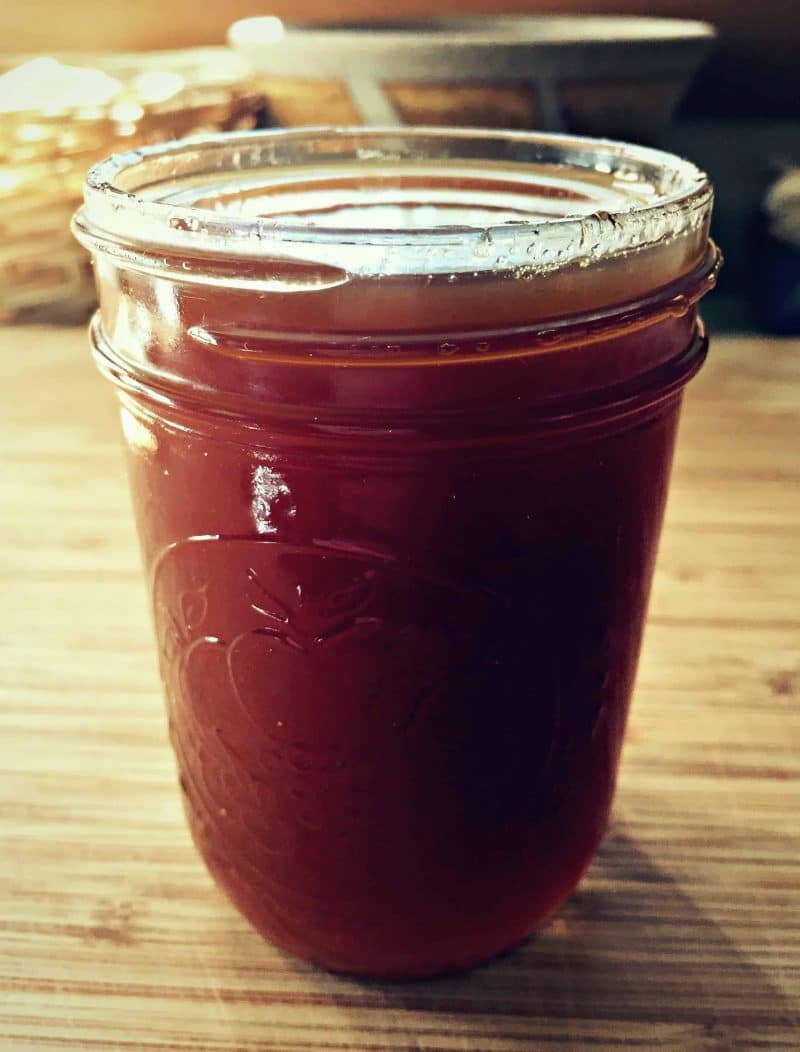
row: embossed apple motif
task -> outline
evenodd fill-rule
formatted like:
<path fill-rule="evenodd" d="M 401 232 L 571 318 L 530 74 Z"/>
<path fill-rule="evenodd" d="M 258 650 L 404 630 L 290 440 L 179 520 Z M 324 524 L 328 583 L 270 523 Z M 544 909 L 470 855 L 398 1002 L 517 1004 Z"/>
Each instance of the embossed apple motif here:
<path fill-rule="evenodd" d="M 218 761 L 239 758 L 252 776 L 268 779 L 287 764 L 297 770 L 335 771 L 363 761 L 407 728 L 444 679 L 447 657 L 446 643 L 436 629 L 417 620 L 424 607 L 419 595 L 432 587 L 385 563 L 364 556 L 248 538 L 190 538 L 170 547 L 157 561 L 154 576 L 154 598 L 162 658 L 162 670 L 179 737 L 191 735 L 193 750 L 204 750 Z"/>

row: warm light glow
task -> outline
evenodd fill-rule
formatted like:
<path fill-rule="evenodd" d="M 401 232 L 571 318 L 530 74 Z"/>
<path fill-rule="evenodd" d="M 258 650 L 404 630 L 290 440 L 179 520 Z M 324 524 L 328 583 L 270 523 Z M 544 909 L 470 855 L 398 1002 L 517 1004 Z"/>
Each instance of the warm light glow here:
<path fill-rule="evenodd" d="M 243 18 L 232 25 L 230 32 L 230 41 L 243 44 L 252 43 L 270 44 L 279 42 L 283 37 L 285 32 L 283 23 L 280 18 L 273 16 Z"/>
<path fill-rule="evenodd" d="M 163 102 L 176 95 L 184 89 L 186 82 L 182 76 L 173 72 L 159 71 L 143 72 L 134 78 L 133 85 L 138 98 L 143 104 Z"/>
<path fill-rule="evenodd" d="M 121 87 L 120 81 L 96 69 L 65 65 L 52 58 L 42 57 L 25 63 L 0 76 L 0 113 L 24 112 L 30 110 L 58 110 L 88 106 L 96 107 L 106 105 L 119 94 Z"/>
<path fill-rule="evenodd" d="M 9 193 L 16 190 L 20 184 L 20 176 L 15 171 L 6 169 L 0 169 L 0 194 Z"/>
<path fill-rule="evenodd" d="M 138 102 L 128 101 L 123 101 L 113 105 L 110 111 L 110 115 L 112 119 L 120 123 L 134 123 L 142 118 L 144 114 L 144 109 Z"/>

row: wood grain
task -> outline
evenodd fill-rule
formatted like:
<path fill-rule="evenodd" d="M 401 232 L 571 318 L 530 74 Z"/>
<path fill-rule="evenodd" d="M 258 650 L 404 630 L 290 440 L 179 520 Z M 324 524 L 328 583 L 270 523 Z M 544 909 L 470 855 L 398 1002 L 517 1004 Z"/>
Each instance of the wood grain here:
<path fill-rule="evenodd" d="M 113 397 L 91 367 L 83 331 L 21 328 L 0 331 L 2 410 L 0 573 L 3 589 L 0 641 L 0 1049 L 16 1052 L 57 1049 L 234 1052 L 317 1050 L 511 1052 L 542 1048 L 722 1050 L 800 1048 L 800 343 L 721 338 L 688 396 L 668 517 L 612 831 L 582 887 L 544 930 L 519 950 L 465 976 L 403 985 L 364 984 L 331 976 L 288 958 L 262 941 L 217 892 L 190 843 L 180 809 L 125 488 Z"/>

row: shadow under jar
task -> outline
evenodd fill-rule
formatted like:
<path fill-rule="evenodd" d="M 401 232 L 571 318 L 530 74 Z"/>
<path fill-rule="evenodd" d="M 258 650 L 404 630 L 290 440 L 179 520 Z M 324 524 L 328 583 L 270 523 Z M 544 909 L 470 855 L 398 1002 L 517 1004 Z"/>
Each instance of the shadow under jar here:
<path fill-rule="evenodd" d="M 191 831 L 211 872 L 245 916 L 274 943 L 335 970 L 380 977 L 418 977 L 472 965 L 523 939 L 571 892 L 595 853 L 608 819 L 666 494 L 683 387 L 702 362 L 707 346 L 695 305 L 714 280 L 719 259 L 707 236 L 712 193 L 705 176 L 686 161 L 645 148 L 556 136 L 470 131 L 299 130 L 213 137 L 116 156 L 91 171 L 75 232 L 94 255 L 101 305 L 91 330 L 96 359 L 119 395 L 135 512 L 151 594 L 169 719 Z"/>

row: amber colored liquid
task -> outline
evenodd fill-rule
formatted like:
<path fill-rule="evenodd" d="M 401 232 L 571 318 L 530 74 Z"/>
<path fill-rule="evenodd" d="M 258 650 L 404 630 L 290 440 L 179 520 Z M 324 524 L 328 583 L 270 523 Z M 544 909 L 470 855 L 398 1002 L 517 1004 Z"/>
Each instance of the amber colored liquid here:
<path fill-rule="evenodd" d="M 144 387 L 123 380 L 122 402 L 134 501 L 150 584 L 171 729 L 192 834 L 219 884 L 255 926 L 282 947 L 334 969 L 375 976 L 416 977 L 476 963 L 524 938 L 570 893 L 592 858 L 608 822 L 665 499 L 683 383 L 703 360 L 694 304 L 677 290 L 613 323 L 566 322 L 554 337 L 525 322 L 526 290 L 513 276 L 477 275 L 471 285 L 417 277 L 394 283 L 412 306 L 400 321 L 390 283 L 322 289 L 307 297 L 261 299 L 220 288 L 173 285 L 170 315 L 151 279 L 122 273 L 117 294 L 104 296 L 103 324 L 113 346 L 123 300 L 136 300 L 154 322 L 126 373 L 141 371 Z M 505 331 L 479 332 L 481 303 L 516 319 Z M 334 316 L 353 318 L 360 303 L 361 331 L 326 341 Z M 572 306 L 553 285 L 554 315 Z"/>

